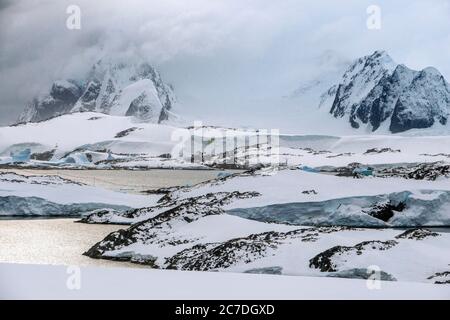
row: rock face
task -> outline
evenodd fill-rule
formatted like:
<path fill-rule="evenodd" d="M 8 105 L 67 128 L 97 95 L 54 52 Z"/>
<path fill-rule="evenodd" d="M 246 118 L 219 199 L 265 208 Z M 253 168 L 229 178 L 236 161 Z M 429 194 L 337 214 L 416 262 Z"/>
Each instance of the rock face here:
<path fill-rule="evenodd" d="M 427 278 L 430 280 L 434 281 L 435 284 L 450 284 L 450 271 L 445 271 L 443 272 L 439 272 Z"/>
<path fill-rule="evenodd" d="M 319 228 L 310 228 L 294 230 L 287 232 L 277 232 L 273 231 L 257 234 L 252 234 L 246 237 L 233 239 L 222 243 L 213 243 L 199 244 L 178 253 L 167 260 L 167 269 L 210 271 L 230 267 L 240 263 L 248 264 L 254 261 L 271 255 L 285 245 L 294 241 L 303 242 L 315 242 L 324 234 L 328 234 L 346 230 L 346 228 L 336 227 L 323 227 Z M 278 269 L 280 273 L 282 269 Z"/>
<path fill-rule="evenodd" d="M 133 116 L 143 121 L 158 123 L 169 119 L 171 109 L 176 102 L 172 88 L 163 81 L 160 75 L 152 66 L 145 62 L 127 63 L 119 63 L 106 59 L 102 59 L 93 66 L 85 79 L 80 81 L 68 80 L 56 81 L 47 95 L 33 99 L 19 118 L 18 122 L 36 122 L 46 120 L 59 115 L 75 112 L 91 111 L 123 116 Z"/>
<path fill-rule="evenodd" d="M 54 82 L 48 95 L 38 98 L 34 98 L 28 105 L 19 118 L 19 122 L 38 121 L 48 119 L 52 117 L 68 113 L 71 111 L 74 105 L 80 97 L 83 91 L 82 86 L 73 80 L 64 81 L 58 81 Z"/>
<path fill-rule="evenodd" d="M 377 51 L 371 55 L 363 57 L 354 62 L 345 73 L 337 87 L 330 113 L 337 118 L 347 118 L 353 128 L 358 128 L 365 126 L 371 131 L 376 131 L 382 126 L 386 126 L 391 133 L 403 132 L 412 129 L 428 128 L 437 123 L 446 125 L 450 108 L 450 85 L 436 69 L 431 67 L 418 71 L 412 70 L 403 65 L 397 65 L 386 52 Z"/>
<path fill-rule="evenodd" d="M 372 270 L 365 268 L 353 268 L 351 269 L 344 270 L 337 272 L 331 273 L 326 276 L 331 277 L 340 278 L 361 279 L 370 279 L 374 274 L 373 270 Z M 394 277 L 390 274 L 383 271 L 379 271 L 379 280 L 386 281 L 396 281 L 395 277 Z"/>
<path fill-rule="evenodd" d="M 154 217 L 132 225 L 128 230 L 120 230 L 109 235 L 102 241 L 98 243 L 84 254 L 93 258 L 103 258 L 105 252 L 111 251 L 111 248 L 123 248 L 131 244 L 138 243 L 145 238 L 147 244 L 153 242 L 160 243 L 165 241 L 171 245 L 181 244 L 186 241 L 167 235 L 164 229 L 171 229 L 177 226 L 191 223 L 206 216 L 224 214 L 222 206 L 236 198 L 249 198 L 258 196 L 259 194 L 252 192 L 233 192 L 231 193 L 223 192 L 191 198 L 173 207 L 169 204 L 148 208 L 143 208 L 136 211 L 127 211 L 127 215 L 141 214 L 145 211 L 155 213 Z M 102 218 L 102 215 L 109 215 L 114 214 L 110 211 L 97 212 L 97 221 Z M 97 222 L 89 218 L 81 222 Z M 123 260 L 123 256 L 119 258 Z M 167 210 L 160 210 L 164 208 Z"/>
<path fill-rule="evenodd" d="M 337 246 L 330 248 L 310 259 L 309 267 L 318 269 L 322 272 L 334 272 L 338 271 L 338 267 L 341 261 L 347 261 L 353 255 L 361 255 L 364 251 L 371 250 L 379 250 L 381 251 L 390 249 L 399 243 L 393 240 L 383 241 L 377 241 L 367 241 L 359 243 L 354 246 L 350 247 L 346 246 Z"/>
<path fill-rule="evenodd" d="M 409 229 L 404 232 L 396 237 L 396 239 L 403 239 L 418 240 L 422 240 L 429 237 L 438 237 L 440 233 L 433 232 L 427 229 L 420 228 L 418 229 Z"/>

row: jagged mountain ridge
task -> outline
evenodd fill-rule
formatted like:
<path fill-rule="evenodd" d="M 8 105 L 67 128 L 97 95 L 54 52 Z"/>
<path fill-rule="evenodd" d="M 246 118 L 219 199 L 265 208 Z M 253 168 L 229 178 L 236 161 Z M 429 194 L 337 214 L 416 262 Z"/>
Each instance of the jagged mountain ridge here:
<path fill-rule="evenodd" d="M 111 59 L 100 59 L 92 68 L 84 80 L 58 80 L 54 82 L 48 94 L 33 99 L 19 117 L 18 122 L 36 122 L 45 120 L 68 113 L 89 111 L 122 116 L 133 116 L 143 121 L 154 123 L 159 123 L 168 120 L 176 100 L 172 87 L 164 82 L 158 72 L 149 64 L 145 62 L 116 62 Z"/>
<path fill-rule="evenodd" d="M 413 129 L 429 128 L 438 122 L 445 126 L 450 112 L 450 85 L 436 68 L 429 67 L 419 71 L 412 70 L 404 65 L 396 64 L 385 51 L 377 51 L 372 54 L 358 59 L 349 67 L 337 85 L 331 87 L 328 91 L 333 102 L 329 113 L 336 118 L 347 118 L 352 128 L 359 128 L 366 126 L 368 130 L 374 132 L 384 125 L 391 133 L 398 133 Z"/>

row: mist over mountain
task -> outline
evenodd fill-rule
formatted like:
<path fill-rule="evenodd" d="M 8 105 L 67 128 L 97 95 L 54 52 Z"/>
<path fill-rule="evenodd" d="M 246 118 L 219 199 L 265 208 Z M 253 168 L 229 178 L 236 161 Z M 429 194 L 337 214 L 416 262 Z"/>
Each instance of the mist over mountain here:
<path fill-rule="evenodd" d="M 103 58 L 93 65 L 88 74 L 83 79 L 66 79 L 54 81 L 49 92 L 33 99 L 19 117 L 18 122 L 36 122 L 50 119 L 56 116 L 74 112 L 96 112 L 121 116 L 132 116 L 140 120 L 153 123 L 160 123 L 167 120 L 171 117 L 171 111 L 176 101 L 175 95 L 171 86 L 165 83 L 158 72 L 147 62 L 137 60 L 125 62 L 109 58 Z"/>
<path fill-rule="evenodd" d="M 164 81 L 174 85 L 179 102 L 183 104 L 182 112 L 196 120 L 223 125 L 279 128 L 290 132 L 307 131 L 309 122 L 301 123 L 300 118 L 308 117 L 303 106 L 278 97 L 287 96 L 298 88 L 312 85 L 317 80 L 324 81 L 320 74 L 336 72 L 322 58 L 325 51 L 331 63 L 336 55 L 345 61 L 366 55 L 377 50 L 386 50 L 394 60 L 414 70 L 420 70 L 433 65 L 448 81 L 450 77 L 448 32 L 449 4 L 447 0 L 425 1 L 416 0 L 382 1 L 378 4 L 382 9 L 382 27 L 378 30 L 369 30 L 366 25 L 368 3 L 352 0 L 344 5 L 333 0 L 316 1 L 302 0 L 289 0 L 281 4 L 269 0 L 253 1 L 216 1 L 194 0 L 187 2 L 174 1 L 132 0 L 125 2 L 117 0 L 77 1 L 82 13 L 81 30 L 66 29 L 66 8 L 74 3 L 68 0 L 54 1 L 9 1 L 0 7 L 0 41 L 7 44 L 0 49 L 0 125 L 6 125 L 15 122 L 27 103 L 41 93 L 48 94 L 55 79 L 81 79 L 99 59 L 102 53 L 124 56 L 138 54 L 160 72 Z M 325 86 L 319 96 L 335 83 Z M 341 77 L 345 70 L 338 70 Z"/>

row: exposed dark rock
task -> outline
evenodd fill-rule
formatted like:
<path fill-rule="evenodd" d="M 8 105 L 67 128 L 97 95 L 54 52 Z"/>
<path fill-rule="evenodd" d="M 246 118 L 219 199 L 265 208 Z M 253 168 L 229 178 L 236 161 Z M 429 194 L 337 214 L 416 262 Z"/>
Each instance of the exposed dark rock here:
<path fill-rule="evenodd" d="M 115 217 L 124 215 L 123 214 L 123 213 L 119 211 L 113 209 L 107 208 L 101 208 L 103 209 L 99 209 L 89 212 L 77 222 L 83 223 L 94 224 L 113 224 L 112 219 Z M 117 222 L 114 224 L 124 224 L 126 225 L 130 223 L 117 223 Z M 132 209 L 128 211 L 133 211 L 133 209 Z"/>
<path fill-rule="evenodd" d="M 102 83 L 96 79 L 94 80 L 89 82 L 83 94 L 80 98 L 79 101 L 80 107 L 80 111 L 94 111 L 96 108 L 96 101 L 100 93 Z"/>
<path fill-rule="evenodd" d="M 133 127 L 119 132 L 115 135 L 115 138 L 121 138 L 127 136 L 131 133 L 139 129 L 141 129 L 137 127 Z"/>
<path fill-rule="evenodd" d="M 412 70 L 403 65 L 398 65 L 384 52 L 377 51 L 371 55 L 360 58 L 349 67 L 343 76 L 338 86 L 330 112 L 336 118 L 346 117 L 353 128 L 360 128 L 364 125 L 373 131 L 378 130 L 383 123 L 388 123 L 390 132 L 395 133 L 403 132 L 412 129 L 419 129 L 428 128 L 437 123 L 444 125 L 448 122 L 450 107 L 450 86 L 438 70 L 430 67 L 419 71 Z"/>
<path fill-rule="evenodd" d="M 354 153 L 348 152 L 346 153 L 342 153 L 334 155 L 327 156 L 326 158 L 335 158 L 345 156 L 350 156 L 354 155 Z"/>
<path fill-rule="evenodd" d="M 168 259 L 167 264 L 169 269 L 191 270 L 202 271 L 212 270 L 220 268 L 227 268 L 238 262 L 248 263 L 265 256 L 270 248 L 275 249 L 277 244 L 271 242 L 269 234 L 262 236 L 270 239 L 261 239 L 256 235 L 245 238 L 232 240 L 221 244 L 216 244 L 198 245 L 182 251 L 174 256 Z"/>
<path fill-rule="evenodd" d="M 309 194 L 307 195 L 312 194 L 316 195 L 318 194 L 316 190 L 312 189 L 313 190 L 308 190 L 302 191 L 302 194 Z"/>
<path fill-rule="evenodd" d="M 338 86 L 330 112 L 334 117 L 339 118 L 344 117 L 346 114 L 350 116 L 350 122 L 353 128 L 359 127 L 359 123 L 355 120 L 355 112 L 357 111 L 354 106 L 355 100 L 355 96 L 364 91 L 370 91 L 371 87 L 374 83 L 378 83 L 382 78 L 390 73 L 390 64 L 394 64 L 392 60 L 385 52 L 377 51 L 371 55 L 360 58 L 357 60 L 348 68 L 343 76 L 341 81 Z"/>
<path fill-rule="evenodd" d="M 146 93 L 144 92 L 132 101 L 125 115 L 128 116 L 134 116 L 140 119 L 144 120 L 151 119 L 159 115 L 155 115 L 156 110 L 153 110 L 158 107 L 156 106 L 152 106 Z M 158 122 L 162 122 L 159 119 L 158 120 Z"/>
<path fill-rule="evenodd" d="M 221 193 L 212 193 L 194 198 L 190 198 L 185 201 L 178 203 L 173 207 L 169 204 L 149 208 L 139 209 L 142 210 L 154 211 L 159 210 L 163 207 L 162 212 L 151 218 L 135 224 L 126 230 L 120 230 L 109 235 L 102 241 L 96 244 L 84 254 L 93 258 L 103 258 L 105 252 L 119 249 L 123 247 L 139 241 L 154 242 L 159 241 L 158 236 L 158 231 L 166 228 L 170 229 L 173 223 L 190 223 L 202 217 L 223 214 L 222 206 L 237 198 L 248 198 L 260 195 L 254 192 L 223 192 Z M 136 211 L 127 211 L 124 216 L 136 214 Z"/>
<path fill-rule="evenodd" d="M 437 284 L 450 284 L 450 271 L 446 271 L 442 272 L 436 273 L 435 274 L 427 278 L 429 280 L 434 280 L 434 283 Z"/>
<path fill-rule="evenodd" d="M 331 151 L 325 150 L 317 150 L 310 148 L 300 148 L 300 149 L 305 151 L 310 154 L 314 155 L 318 155 L 327 154 L 331 153 Z"/>
<path fill-rule="evenodd" d="M 348 177 L 355 177 L 355 170 L 359 169 L 364 167 L 363 164 L 354 162 L 356 163 L 351 163 L 344 167 L 341 167 L 335 168 L 334 172 L 335 172 L 337 176 Z"/>
<path fill-rule="evenodd" d="M 174 191 L 178 189 L 178 187 L 169 187 L 165 188 L 161 188 L 150 190 L 146 190 L 141 193 L 150 194 L 160 194 L 165 195 L 169 194 Z"/>
<path fill-rule="evenodd" d="M 82 93 L 82 88 L 74 81 L 71 80 L 67 81 L 56 81 L 52 86 L 48 95 L 40 99 L 36 98 L 29 104 L 17 122 L 22 123 L 30 121 L 35 122 L 44 121 L 63 114 L 70 113 L 77 100 L 79 99 Z"/>
<path fill-rule="evenodd" d="M 354 279 L 370 279 L 374 276 L 374 271 L 369 269 L 363 268 L 351 268 L 353 269 L 348 269 L 331 273 L 328 274 L 327 277 L 343 278 Z M 377 275 L 381 281 L 397 281 L 395 277 L 388 273 L 383 271 L 380 271 Z"/>
<path fill-rule="evenodd" d="M 155 263 L 157 259 L 151 255 L 147 255 L 137 254 L 133 252 L 123 252 L 118 255 L 111 257 L 110 256 L 111 260 L 124 261 L 129 261 L 133 263 L 144 265 L 148 266 L 152 268 L 158 268 L 158 267 Z"/>
<path fill-rule="evenodd" d="M 411 172 L 407 174 L 407 178 L 419 180 L 429 180 L 433 181 L 442 176 L 447 177 L 450 175 L 450 165 L 447 165 L 435 163 L 427 163 L 425 164 L 421 164 L 418 168 Z"/>
<path fill-rule="evenodd" d="M 336 176 L 353 177 L 357 170 L 365 168 L 372 170 L 372 176 L 379 177 L 398 177 L 407 179 L 424 180 L 429 180 L 433 181 L 440 177 L 450 177 L 450 165 L 442 162 L 436 162 L 432 163 L 420 163 L 418 164 L 414 163 L 403 165 L 398 165 L 394 164 L 388 165 L 376 165 L 368 167 L 358 163 L 353 163 L 343 167 L 322 167 L 318 168 L 321 172 L 325 172 L 335 174 Z"/>
<path fill-rule="evenodd" d="M 405 203 L 401 202 L 396 204 L 391 201 L 388 201 L 390 202 L 375 205 L 369 212 L 367 212 L 369 215 L 373 217 L 381 220 L 385 222 L 388 222 L 390 218 L 392 218 L 396 212 L 397 213 L 403 211 L 406 207 Z"/>
<path fill-rule="evenodd" d="M 260 268 L 250 269 L 244 272 L 244 273 L 257 274 L 264 274 L 277 275 L 281 275 L 282 273 L 282 267 L 276 266 L 272 266 L 274 267 L 268 267 Z"/>
<path fill-rule="evenodd" d="M 440 162 L 435 162 L 433 163 L 426 163 L 412 164 L 400 166 L 392 165 L 387 167 L 385 166 L 376 170 L 376 176 L 385 177 L 399 177 L 407 179 L 424 180 L 429 180 L 433 181 L 440 177 L 450 177 L 450 165 Z"/>
<path fill-rule="evenodd" d="M 51 151 L 47 151 L 40 153 L 35 153 L 31 154 L 30 159 L 34 160 L 43 161 L 50 161 L 53 157 L 55 153 L 56 150 L 49 150 Z"/>
<path fill-rule="evenodd" d="M 419 154 L 423 156 L 436 157 L 442 156 L 445 157 L 450 158 L 450 154 L 444 153 L 430 154 L 424 153 L 426 154 Z"/>
<path fill-rule="evenodd" d="M 309 266 L 312 268 L 320 269 L 321 272 L 334 272 L 338 271 L 338 267 L 334 260 L 338 257 L 345 260 L 344 256 L 347 254 L 354 254 L 359 255 L 363 254 L 367 250 L 387 250 L 393 247 L 399 243 L 393 240 L 383 241 L 376 241 L 365 241 L 351 247 L 349 246 L 336 246 L 329 249 L 317 255 L 310 260 Z"/>
<path fill-rule="evenodd" d="M 376 154 L 389 152 L 390 153 L 398 153 L 402 151 L 398 149 L 394 150 L 390 148 L 380 148 L 382 149 L 376 148 L 371 148 L 373 149 L 369 149 L 363 154 Z"/>
<path fill-rule="evenodd" d="M 438 237 L 440 233 L 433 232 L 427 229 L 419 228 L 421 229 L 411 229 L 407 230 L 394 238 L 399 239 L 407 239 L 418 240 L 422 240 L 429 237 Z"/>
<path fill-rule="evenodd" d="M 212 243 L 196 245 L 191 248 L 183 250 L 167 260 L 167 268 L 171 269 L 204 271 L 225 268 L 232 266 L 238 263 L 248 263 L 270 255 L 271 251 L 277 249 L 278 247 L 295 239 L 299 239 L 303 242 L 312 242 L 317 241 L 321 233 L 329 233 L 336 232 L 346 229 L 339 227 L 322 227 L 316 228 L 299 229 L 287 232 L 278 232 L 272 231 L 264 233 L 251 235 L 247 237 L 234 239 L 221 243 Z"/>

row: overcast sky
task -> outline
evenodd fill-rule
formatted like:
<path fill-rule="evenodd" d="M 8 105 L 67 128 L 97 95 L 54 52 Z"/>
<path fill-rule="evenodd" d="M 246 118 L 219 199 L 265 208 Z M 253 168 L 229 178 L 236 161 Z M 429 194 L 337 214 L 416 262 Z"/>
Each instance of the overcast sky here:
<path fill-rule="evenodd" d="M 219 122 L 232 122 L 238 112 L 241 116 L 240 122 L 251 122 L 251 118 L 270 117 L 275 113 L 283 113 L 282 102 L 270 103 L 275 99 L 287 95 L 303 83 L 320 74 L 324 56 L 331 55 L 341 62 L 368 54 L 377 49 L 384 49 L 398 62 L 416 69 L 433 66 L 439 69 L 446 78 L 450 80 L 450 0 L 407 0 L 367 1 L 363 0 L 329 1 L 217 0 L 126 0 L 82 1 L 0 0 L 0 125 L 14 121 L 32 96 L 48 89 L 52 81 L 60 78 L 82 76 L 102 50 L 114 54 L 133 52 L 142 56 L 160 70 L 165 80 L 173 84 L 182 105 L 181 113 Z M 366 27 L 367 7 L 373 4 L 380 5 L 382 15 L 381 30 L 370 30 Z M 67 5 L 76 4 L 81 8 L 81 30 L 66 29 Z"/>

